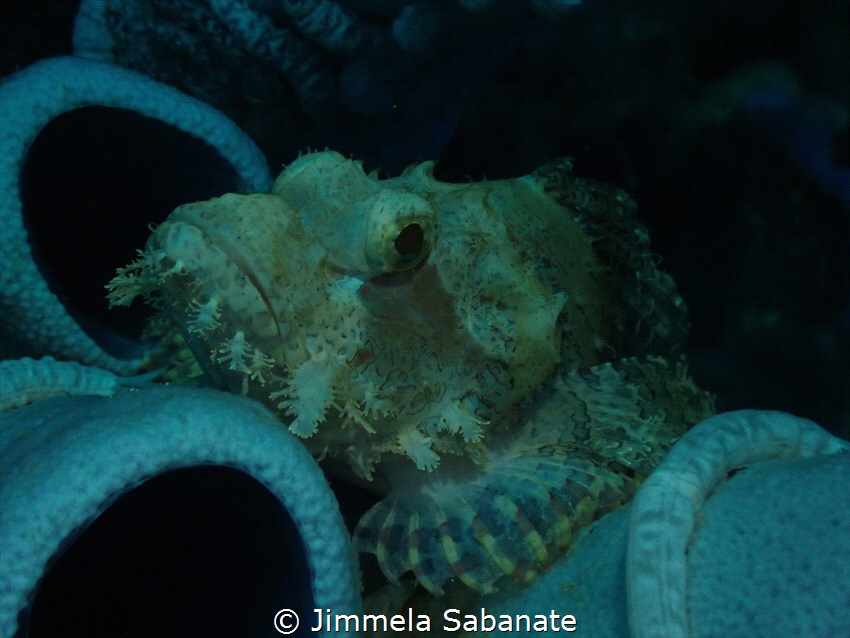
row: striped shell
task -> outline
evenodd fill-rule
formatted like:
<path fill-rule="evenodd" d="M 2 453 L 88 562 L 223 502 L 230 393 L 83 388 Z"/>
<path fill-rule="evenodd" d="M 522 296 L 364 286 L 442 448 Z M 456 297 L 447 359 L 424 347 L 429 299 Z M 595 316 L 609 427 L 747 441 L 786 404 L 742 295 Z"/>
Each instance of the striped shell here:
<path fill-rule="evenodd" d="M 363 551 L 374 552 L 391 580 L 411 569 L 421 584 L 437 594 L 455 576 L 476 589 L 488 591 L 504 572 L 528 581 L 568 545 L 572 529 L 626 499 L 683 429 L 710 413 L 710 401 L 690 384 L 680 367 L 653 356 L 674 358 L 685 333 L 682 304 L 669 277 L 657 271 L 648 253 L 646 233 L 633 218 L 634 203 L 619 190 L 569 176 L 567 163 L 556 163 L 520 179 L 450 185 L 433 179 L 431 162 L 412 167 L 396 179 L 378 180 L 335 152 L 304 154 L 282 173 L 269 194 L 231 195 L 179 207 L 153 234 L 139 260 L 122 270 L 110 286 L 113 303 L 127 303 L 141 293 L 162 311 L 150 328 L 167 343 L 182 343 L 193 354 L 207 380 L 269 405 L 329 468 L 387 495 L 360 523 L 354 538 Z M 182 353 L 169 362 L 174 380 L 186 380 L 188 366 Z"/>

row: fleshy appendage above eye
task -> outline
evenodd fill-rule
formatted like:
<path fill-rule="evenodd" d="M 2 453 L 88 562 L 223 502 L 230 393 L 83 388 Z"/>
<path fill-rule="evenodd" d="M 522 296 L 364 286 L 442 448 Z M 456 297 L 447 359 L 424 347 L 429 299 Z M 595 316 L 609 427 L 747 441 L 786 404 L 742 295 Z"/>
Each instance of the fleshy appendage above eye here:
<path fill-rule="evenodd" d="M 411 269 L 423 261 L 433 248 L 436 240 L 437 226 L 436 212 L 430 202 L 419 196 L 405 191 L 393 190 L 384 190 L 355 205 L 361 210 L 366 221 L 364 253 L 370 272 L 374 275 Z"/>

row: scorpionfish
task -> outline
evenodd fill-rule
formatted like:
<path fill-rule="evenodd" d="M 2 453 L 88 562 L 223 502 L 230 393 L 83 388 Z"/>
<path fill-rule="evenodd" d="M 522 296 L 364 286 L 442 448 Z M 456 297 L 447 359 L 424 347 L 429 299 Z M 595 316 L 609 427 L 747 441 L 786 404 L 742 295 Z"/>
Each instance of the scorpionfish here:
<path fill-rule="evenodd" d="M 139 259 L 122 270 L 109 286 L 112 303 L 128 303 L 140 293 L 158 309 L 154 332 L 177 339 L 193 354 L 207 382 L 255 398 L 270 407 L 328 469 L 364 484 L 384 497 L 358 522 L 353 541 L 361 551 L 374 553 L 383 572 L 393 582 L 409 571 L 423 587 L 439 596 L 451 580 L 487 593 L 503 575 L 528 583 L 568 548 L 575 530 L 626 501 L 686 428 L 713 413 L 712 397 L 693 386 L 678 353 L 687 329 L 683 304 L 669 276 L 656 269 L 645 229 L 634 219 L 635 202 L 617 188 L 571 176 L 568 160 L 552 163 L 523 178 L 457 184 L 435 180 L 432 161 L 412 166 L 399 177 L 380 180 L 335 151 L 303 154 L 282 172 L 269 193 L 233 194 L 179 207 L 154 231 Z M 174 362 L 175 377 L 186 363 Z"/>

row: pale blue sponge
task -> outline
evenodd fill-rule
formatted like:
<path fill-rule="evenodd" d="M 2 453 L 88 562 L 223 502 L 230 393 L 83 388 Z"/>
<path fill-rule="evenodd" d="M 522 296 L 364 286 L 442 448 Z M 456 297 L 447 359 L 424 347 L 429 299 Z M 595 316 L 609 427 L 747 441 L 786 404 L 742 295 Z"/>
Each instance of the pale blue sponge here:
<path fill-rule="evenodd" d="M 850 636 L 850 453 L 843 453 L 789 461 L 765 461 L 735 473 L 705 504 L 688 549 L 687 611 L 691 636 Z M 548 614 L 552 611 L 576 616 L 577 635 L 629 637 L 626 607 L 625 554 L 630 505 L 603 518 L 580 534 L 573 552 L 524 590 L 500 582 L 501 591 L 480 601 L 489 614 Z"/>

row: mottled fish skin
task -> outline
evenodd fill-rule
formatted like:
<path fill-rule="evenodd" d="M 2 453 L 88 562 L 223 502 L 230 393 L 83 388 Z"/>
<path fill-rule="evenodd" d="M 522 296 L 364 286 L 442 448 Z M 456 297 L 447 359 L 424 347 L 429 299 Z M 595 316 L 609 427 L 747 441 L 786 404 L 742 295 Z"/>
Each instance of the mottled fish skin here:
<path fill-rule="evenodd" d="M 693 385 L 682 364 L 670 364 L 655 356 L 642 361 L 635 358 L 600 365 L 557 377 L 520 411 L 521 417 L 490 439 L 490 452 L 478 466 L 464 459 L 450 459 L 425 477 L 412 476 L 408 467 L 386 467 L 398 488 L 364 515 L 353 534 L 358 550 L 375 554 L 384 573 L 395 582 L 409 570 L 428 591 L 441 596 L 447 583 L 455 579 L 482 593 L 493 592 L 498 579 L 506 575 L 523 584 L 531 581 L 567 550 L 577 530 L 627 501 L 690 423 L 713 411 L 712 398 Z"/>
<path fill-rule="evenodd" d="M 211 382 L 257 399 L 274 409 L 316 456 L 388 497 L 363 517 L 354 537 L 361 550 L 375 552 L 386 575 L 394 580 L 409 569 L 428 590 L 440 594 L 446 581 L 455 578 L 485 592 L 504 574 L 529 581 L 567 547 L 574 529 L 624 501 L 686 427 L 711 413 L 710 399 L 689 382 L 677 358 L 686 330 L 683 306 L 669 277 L 658 271 L 648 251 L 646 231 L 634 220 L 634 204 L 621 190 L 570 176 L 568 162 L 555 163 L 523 178 L 462 184 L 441 183 L 432 177 L 433 162 L 413 166 L 398 178 L 380 180 L 335 152 L 302 155 L 279 176 L 270 193 L 227 196 L 179 207 L 152 235 L 144 252 L 110 284 L 112 303 L 126 303 L 141 293 L 162 311 L 151 327 L 169 343 L 184 343 Z M 174 358 L 174 378 L 186 374 L 185 358 Z"/>

